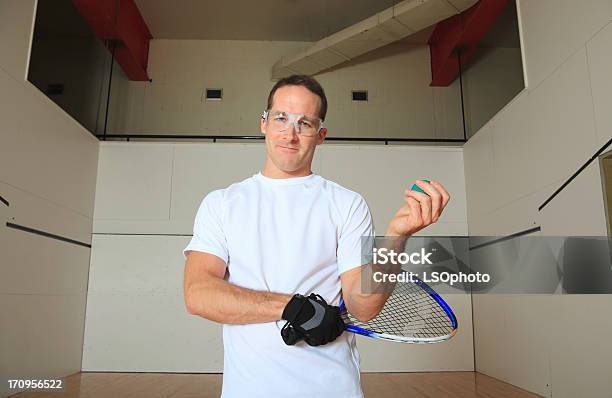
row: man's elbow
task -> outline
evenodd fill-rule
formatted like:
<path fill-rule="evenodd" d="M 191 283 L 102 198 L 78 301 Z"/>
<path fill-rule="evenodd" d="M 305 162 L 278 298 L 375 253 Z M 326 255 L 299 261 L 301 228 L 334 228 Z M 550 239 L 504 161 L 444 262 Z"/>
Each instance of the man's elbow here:
<path fill-rule="evenodd" d="M 356 314 L 352 314 L 359 322 L 366 323 L 370 321 L 376 317 L 378 315 L 379 311 L 363 311 L 361 312 Z"/>
<path fill-rule="evenodd" d="M 184 290 L 184 297 L 185 305 L 187 312 L 191 315 L 202 316 L 200 317 L 208 318 L 207 313 L 207 307 L 204 303 L 207 301 L 203 298 L 201 293 L 202 289 L 197 289 L 193 287 L 186 287 Z"/>
<path fill-rule="evenodd" d="M 185 289 L 184 294 L 184 299 L 185 305 L 187 312 L 191 315 L 199 315 L 199 311 L 200 312 L 195 300 L 194 301 L 193 296 L 190 292 L 189 289 Z"/>
<path fill-rule="evenodd" d="M 381 310 L 383 306 L 374 305 L 365 303 L 366 304 L 358 306 L 354 306 L 354 311 L 352 311 L 349 305 L 349 311 L 354 318 L 363 323 L 368 322 L 377 316 Z"/>

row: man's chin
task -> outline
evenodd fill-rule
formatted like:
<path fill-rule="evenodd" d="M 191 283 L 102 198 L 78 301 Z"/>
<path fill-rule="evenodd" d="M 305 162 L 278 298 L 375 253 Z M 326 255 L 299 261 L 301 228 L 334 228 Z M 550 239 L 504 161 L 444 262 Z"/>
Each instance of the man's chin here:
<path fill-rule="evenodd" d="M 299 172 L 303 167 L 304 166 L 293 163 L 279 163 L 281 164 L 276 164 L 276 167 L 281 171 L 289 174 Z"/>

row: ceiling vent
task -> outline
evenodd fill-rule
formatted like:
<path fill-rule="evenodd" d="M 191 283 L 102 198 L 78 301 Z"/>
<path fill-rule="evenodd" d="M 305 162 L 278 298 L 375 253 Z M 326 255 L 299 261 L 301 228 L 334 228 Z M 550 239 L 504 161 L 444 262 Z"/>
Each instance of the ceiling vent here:
<path fill-rule="evenodd" d="M 222 96 L 223 90 L 220 88 L 207 88 L 205 92 L 205 99 L 208 100 L 222 100 Z"/>
<path fill-rule="evenodd" d="M 272 71 L 272 79 L 277 80 L 292 74 L 306 74 L 311 75 L 352 59 L 358 56 L 413 34 L 463 11 L 476 4 L 479 0 L 405 0 L 358 23 L 320 40 L 307 49 L 293 56 L 283 57 L 274 64 Z"/>
<path fill-rule="evenodd" d="M 352 99 L 353 101 L 362 102 L 367 102 L 368 100 L 368 91 L 366 90 L 353 90 L 352 93 Z"/>

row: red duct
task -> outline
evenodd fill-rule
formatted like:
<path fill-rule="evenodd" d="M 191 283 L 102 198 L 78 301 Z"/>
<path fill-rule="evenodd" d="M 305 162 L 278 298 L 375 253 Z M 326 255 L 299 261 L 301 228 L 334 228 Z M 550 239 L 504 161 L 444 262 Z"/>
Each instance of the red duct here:
<path fill-rule="evenodd" d="M 444 87 L 450 85 L 457 77 L 460 71 L 460 63 L 464 66 L 474 53 L 478 45 L 489 31 L 497 17 L 507 4 L 509 0 L 481 0 L 476 4 L 464 12 L 438 23 L 429 40 L 431 59 L 432 86 Z M 460 61 L 457 52 L 461 52 Z"/>
<path fill-rule="evenodd" d="M 130 80 L 139 81 L 149 81 L 150 79 L 147 73 L 149 42 L 153 37 L 133 0 L 72 0 L 80 13 L 101 40 L 110 42 L 109 49 L 114 46 L 114 57 Z"/>

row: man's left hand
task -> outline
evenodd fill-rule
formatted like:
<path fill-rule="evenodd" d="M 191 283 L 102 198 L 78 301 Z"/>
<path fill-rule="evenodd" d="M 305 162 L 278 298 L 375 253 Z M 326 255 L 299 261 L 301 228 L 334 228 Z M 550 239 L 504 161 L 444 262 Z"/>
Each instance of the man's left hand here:
<path fill-rule="evenodd" d="M 426 193 L 421 193 L 414 190 L 408 189 L 404 192 L 405 203 L 396 213 L 389 225 L 387 231 L 387 236 L 409 236 L 417 232 L 433 223 L 437 222 L 442 212 L 450 199 L 450 195 L 441 184 L 433 180 L 429 182 L 417 180 L 415 184 Z"/>

